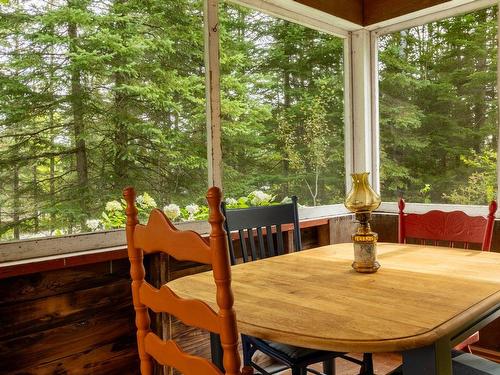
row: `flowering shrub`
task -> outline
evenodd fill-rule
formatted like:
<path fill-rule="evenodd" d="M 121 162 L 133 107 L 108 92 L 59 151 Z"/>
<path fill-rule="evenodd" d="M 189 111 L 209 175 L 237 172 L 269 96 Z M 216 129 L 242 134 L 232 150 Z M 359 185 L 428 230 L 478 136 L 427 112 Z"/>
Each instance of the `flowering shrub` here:
<path fill-rule="evenodd" d="M 115 200 L 106 203 L 105 210 L 101 215 L 101 219 L 97 219 L 87 220 L 86 224 L 93 231 L 101 229 L 112 229 L 125 227 L 126 221 L 126 217 L 125 213 L 126 203 L 122 198 L 120 201 Z M 157 206 L 155 201 L 147 192 L 142 195 L 139 195 L 136 199 L 136 204 L 138 211 L 139 221 L 145 221 L 149 215 L 150 211 Z"/>
<path fill-rule="evenodd" d="M 127 204 L 123 199 L 119 201 L 115 200 L 106 203 L 105 209 L 102 213 L 100 219 L 95 219 L 87 220 L 86 225 L 90 230 L 95 231 L 105 229 L 115 229 L 125 227 L 126 221 L 125 209 Z M 168 218 L 172 221 L 177 222 L 197 220 L 207 220 L 209 212 L 208 206 L 204 205 L 190 204 L 184 207 L 171 203 L 163 207 L 163 211 Z M 255 190 L 245 197 L 224 199 L 228 208 L 247 208 L 253 206 L 267 206 L 279 203 L 274 201 L 276 197 L 259 190 Z M 157 207 L 155 200 L 147 193 L 136 197 L 136 203 L 140 222 L 146 222 L 151 210 Z M 290 203 L 291 199 L 287 197 L 280 202 L 283 203 Z"/>

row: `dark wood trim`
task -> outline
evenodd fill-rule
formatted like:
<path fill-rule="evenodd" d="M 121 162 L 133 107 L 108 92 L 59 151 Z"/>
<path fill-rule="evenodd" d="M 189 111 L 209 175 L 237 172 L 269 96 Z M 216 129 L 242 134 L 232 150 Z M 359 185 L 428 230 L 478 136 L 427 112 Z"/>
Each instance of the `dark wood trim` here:
<path fill-rule="evenodd" d="M 113 248 L 113 250 L 105 249 L 80 253 L 67 254 L 59 256 L 40 258 L 14 262 L 8 262 L 0 265 L 0 279 L 10 278 L 8 277 L 18 276 L 72 267 L 97 263 L 101 262 L 127 258 L 127 250 L 125 246 L 119 249 Z"/>
<path fill-rule="evenodd" d="M 500 351 L 499 351 L 488 349 L 473 345 L 472 347 L 471 345 L 471 349 L 473 353 L 482 357 L 498 363 L 500 363 Z"/>

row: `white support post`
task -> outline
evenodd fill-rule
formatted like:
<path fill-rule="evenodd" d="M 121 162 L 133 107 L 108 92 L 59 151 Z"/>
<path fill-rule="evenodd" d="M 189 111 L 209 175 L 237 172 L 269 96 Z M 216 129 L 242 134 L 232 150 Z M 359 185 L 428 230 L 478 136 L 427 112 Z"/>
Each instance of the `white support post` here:
<path fill-rule="evenodd" d="M 370 32 L 366 30 L 360 30 L 352 33 L 351 42 L 351 76 L 352 102 L 353 138 L 352 142 L 353 146 L 353 172 L 360 172 L 367 171 L 371 172 L 370 179 L 371 184 L 375 186 L 373 176 L 373 160 L 374 152 L 373 123 L 372 119 L 374 114 L 372 107 L 373 79 L 373 69 L 372 64 L 373 60 L 371 55 L 372 47 Z"/>
<path fill-rule="evenodd" d="M 220 78 L 219 55 L 219 31 L 218 8 L 218 0 L 204 0 L 204 37 L 206 92 L 207 141 L 208 175 L 208 186 L 217 186 L 222 188 L 222 161 L 220 107 Z"/>
<path fill-rule="evenodd" d="M 353 128 L 353 122 L 352 117 L 353 117 L 352 94 L 352 46 L 352 38 L 350 34 L 348 37 L 344 39 L 344 127 L 345 131 L 344 138 L 344 155 L 345 177 L 345 192 L 346 194 L 351 190 L 352 184 L 352 180 L 350 176 L 354 171 Z"/>
<path fill-rule="evenodd" d="M 374 33 L 370 31 L 370 61 L 371 83 L 371 122 L 372 144 L 372 186 L 375 191 L 380 194 L 380 136 L 379 113 L 379 81 L 378 58 L 378 36 Z"/>

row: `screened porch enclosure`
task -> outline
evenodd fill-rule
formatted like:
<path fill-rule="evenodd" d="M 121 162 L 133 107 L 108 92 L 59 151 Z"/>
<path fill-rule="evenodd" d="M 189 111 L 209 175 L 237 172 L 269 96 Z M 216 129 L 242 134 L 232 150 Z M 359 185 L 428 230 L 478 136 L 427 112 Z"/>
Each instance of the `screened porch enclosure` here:
<path fill-rule="evenodd" d="M 208 186 L 221 187 L 229 210 L 290 203 L 297 195 L 303 249 L 350 242 L 357 223 L 343 204 L 354 173 L 370 172 L 369 182 L 383 200 L 370 223 L 382 242 L 398 243 L 398 199 L 405 198 L 407 212 L 421 213 L 436 209 L 486 217 L 490 201 L 497 200 L 499 182 L 498 45 L 499 5 L 497 0 L 370 1 L 256 0 L 81 1 L 10 0 L 0 4 L 0 213 L 0 308 L 5 330 L 1 336 L 0 374 L 90 373 L 95 374 L 135 373 L 138 368 L 125 233 L 126 216 L 122 188 L 132 185 L 138 190 L 139 221 L 145 223 L 151 210 L 157 207 L 182 230 L 193 230 L 207 239 L 210 232 L 205 194 Z M 211 358 L 209 333 L 190 329 L 168 314 L 151 314 L 152 328 L 163 338 L 175 338 L 198 355 Z M 146 268 L 155 286 L 209 269 L 160 255 L 146 256 Z M 500 363 L 500 324 L 498 318 L 480 330 L 480 341 L 471 346 L 473 353 Z M 376 373 L 389 373 L 402 362 L 399 353 L 376 353 Z M 494 221 L 491 252 L 500 252 L 500 226 Z M 293 252 L 292 229 L 284 227 L 284 252 Z M 338 374 L 357 374 L 359 367 L 344 363 L 337 365 Z M 235 249 L 241 259 L 241 246 L 233 235 Z M 158 365 L 157 373 L 173 373 Z"/>

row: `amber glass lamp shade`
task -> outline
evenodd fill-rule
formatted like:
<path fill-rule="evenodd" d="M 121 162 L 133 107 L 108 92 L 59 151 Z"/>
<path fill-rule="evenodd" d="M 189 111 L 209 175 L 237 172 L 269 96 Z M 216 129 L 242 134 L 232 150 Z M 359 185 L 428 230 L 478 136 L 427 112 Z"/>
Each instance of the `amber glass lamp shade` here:
<path fill-rule="evenodd" d="M 363 172 L 361 173 L 355 173 L 351 174 L 352 178 L 352 188 L 345 200 L 345 205 L 347 209 L 354 213 L 369 213 L 376 209 L 380 206 L 381 200 L 380 196 L 372 189 L 368 181 L 369 172 Z"/>

